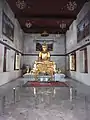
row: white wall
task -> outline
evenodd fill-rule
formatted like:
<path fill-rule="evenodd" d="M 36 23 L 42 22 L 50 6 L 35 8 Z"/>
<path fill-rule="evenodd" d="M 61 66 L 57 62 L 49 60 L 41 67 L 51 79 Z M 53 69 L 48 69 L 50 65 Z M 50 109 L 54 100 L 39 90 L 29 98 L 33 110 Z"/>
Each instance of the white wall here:
<path fill-rule="evenodd" d="M 76 20 L 74 20 L 66 34 L 66 47 L 67 53 L 72 51 L 77 48 L 78 48 L 83 45 L 87 44 L 89 42 L 90 42 L 90 41 L 85 41 L 86 39 L 90 38 L 90 36 L 86 36 L 88 37 L 82 40 L 82 41 L 77 44 L 77 26 L 79 22 L 83 19 L 86 14 L 90 9 L 90 2 L 87 2 L 82 9 L 78 15 Z"/>
<path fill-rule="evenodd" d="M 77 41 L 77 24 L 83 19 L 86 14 L 90 9 L 90 2 L 89 2 L 87 3 L 86 3 L 78 15 L 77 18 L 72 24 L 66 34 L 66 47 L 67 53 L 68 53 L 86 44 L 90 42 L 90 40 L 89 41 L 85 41 L 86 39 L 90 39 L 90 34 L 89 36 L 88 36 L 80 42 L 78 44 Z M 88 73 L 80 73 L 80 62 L 79 53 L 79 49 L 76 53 L 76 69 L 77 67 L 76 71 L 71 71 L 69 72 L 71 77 L 88 85 L 90 85 L 90 44 L 88 47 L 87 45 L 88 60 Z"/>
<path fill-rule="evenodd" d="M 6 0 L 0 0 L 0 41 L 2 41 L 2 42 L 7 44 L 8 45 L 21 52 L 23 51 L 23 31 L 22 31 L 18 22 L 17 19 L 14 18 L 14 15 L 8 4 L 4 1 Z M 0 43 L 0 85 L 1 85 L 10 81 L 13 79 L 14 79 L 20 76 L 21 74 L 21 70 L 17 71 L 17 70 L 14 71 L 13 67 L 14 66 L 10 65 L 10 69 L 9 72 L 3 72 L 3 67 L 4 51 L 4 45 Z M 2 14 L 3 10 L 5 13 L 10 19 L 14 25 L 14 40 L 13 42 L 5 36 L 2 34 Z M 9 56 L 14 57 L 13 55 L 14 51 L 10 49 L 10 53 L 11 55 Z M 9 60 L 10 64 L 13 64 L 13 60 L 12 62 L 11 57 Z M 3 41 L 4 39 L 8 41 Z"/>
<path fill-rule="evenodd" d="M 21 75 L 21 70 L 18 71 L 17 69 L 16 71 L 6 72 L 2 73 L 4 72 L 0 73 L 0 85 L 2 85 L 8 82 L 17 78 Z"/>
<path fill-rule="evenodd" d="M 40 53 L 36 51 L 36 44 L 35 40 L 39 39 L 42 40 L 40 39 L 45 40 L 54 40 L 57 42 L 54 42 L 53 52 L 52 50 L 51 53 L 52 54 L 65 54 L 65 36 L 64 35 L 60 35 L 60 37 L 56 37 L 56 35 L 52 34 L 51 34 L 47 37 L 41 37 L 40 34 L 24 34 L 24 53 L 26 54 L 30 53 L 28 54 L 32 53 L 36 53 L 34 54 L 38 53 Z"/>
<path fill-rule="evenodd" d="M 56 37 L 56 35 L 52 34 L 51 34 L 47 37 L 41 37 L 40 34 L 25 34 L 24 39 L 24 54 L 36 54 L 40 53 L 36 51 L 36 42 L 33 40 L 38 39 L 43 39 L 41 40 L 50 39 L 55 40 L 53 47 L 53 51 L 49 52 L 51 53 L 51 60 L 56 62 L 57 66 L 57 67 L 63 69 L 61 68 L 65 68 L 65 56 L 57 56 L 58 55 L 62 54 L 60 55 L 65 55 L 65 37 L 64 35 L 60 35 L 60 37 Z M 38 56 L 33 56 L 27 55 L 22 58 L 24 58 L 23 63 L 28 65 L 32 65 L 30 66 L 33 67 L 34 61 L 38 59 Z M 56 56 L 52 56 L 52 55 L 56 55 Z"/>

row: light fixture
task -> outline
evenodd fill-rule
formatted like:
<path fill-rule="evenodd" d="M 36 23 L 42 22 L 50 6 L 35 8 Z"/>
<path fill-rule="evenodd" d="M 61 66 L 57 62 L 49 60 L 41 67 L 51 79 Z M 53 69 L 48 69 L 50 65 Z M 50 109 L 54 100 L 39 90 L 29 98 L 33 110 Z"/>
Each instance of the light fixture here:
<path fill-rule="evenodd" d="M 69 1 L 67 5 L 67 9 L 70 11 L 74 11 L 77 7 L 77 5 L 76 1 Z"/>
<path fill-rule="evenodd" d="M 60 33 L 58 32 L 56 35 L 57 38 L 60 37 Z"/>
<path fill-rule="evenodd" d="M 23 9 L 26 7 L 26 2 L 23 0 L 17 0 L 16 2 L 16 6 L 20 9 L 22 10 Z"/>
<path fill-rule="evenodd" d="M 63 20 L 61 24 L 60 22 L 60 28 L 62 29 L 66 28 L 66 23 L 63 22 Z"/>
<path fill-rule="evenodd" d="M 29 28 L 33 25 L 31 23 L 30 20 L 27 20 L 25 24 L 26 27 Z"/>
<path fill-rule="evenodd" d="M 41 36 L 45 37 L 50 35 L 46 32 L 48 31 L 43 31 L 45 32 L 41 33 Z"/>

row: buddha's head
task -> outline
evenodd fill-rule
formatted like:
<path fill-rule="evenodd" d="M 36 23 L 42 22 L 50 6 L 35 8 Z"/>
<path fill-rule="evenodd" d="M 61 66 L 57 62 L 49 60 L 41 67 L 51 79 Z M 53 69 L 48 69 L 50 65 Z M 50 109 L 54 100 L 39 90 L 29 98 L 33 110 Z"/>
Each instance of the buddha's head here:
<path fill-rule="evenodd" d="M 42 45 L 42 49 L 45 53 L 46 52 L 48 48 L 46 43 L 44 41 L 44 44 Z"/>

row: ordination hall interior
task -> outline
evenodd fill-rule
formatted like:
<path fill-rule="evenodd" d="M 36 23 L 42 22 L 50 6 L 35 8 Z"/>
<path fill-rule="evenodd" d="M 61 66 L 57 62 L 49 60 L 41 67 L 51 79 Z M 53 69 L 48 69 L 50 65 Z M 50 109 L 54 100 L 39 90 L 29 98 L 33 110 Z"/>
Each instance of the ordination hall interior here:
<path fill-rule="evenodd" d="M 90 1 L 88 0 L 41 0 L 0 0 L 0 120 L 90 120 Z"/>

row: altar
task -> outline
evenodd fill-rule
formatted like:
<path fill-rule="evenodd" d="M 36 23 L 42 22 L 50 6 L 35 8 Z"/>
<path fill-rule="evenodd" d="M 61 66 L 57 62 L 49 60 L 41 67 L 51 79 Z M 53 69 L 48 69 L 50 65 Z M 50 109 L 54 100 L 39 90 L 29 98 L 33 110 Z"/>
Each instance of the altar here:
<path fill-rule="evenodd" d="M 52 76 L 48 75 L 38 75 L 36 80 L 34 75 L 30 73 L 27 73 L 23 75 L 23 77 L 25 80 L 26 81 L 33 81 L 46 82 L 54 81 L 65 82 L 68 80 L 66 78 L 65 80 L 65 75 L 61 73 L 61 74 L 56 73 Z"/>
<path fill-rule="evenodd" d="M 45 82 L 56 82 L 54 81 L 61 82 L 66 82 L 65 76 L 62 72 L 61 74 L 61 70 L 56 68 L 56 63 L 50 59 L 50 52 L 48 51 L 48 47 L 46 43 L 44 42 L 42 45 L 42 49 L 39 53 L 38 59 L 34 62 L 33 68 L 31 69 L 30 73 L 26 73 L 23 77 L 26 79 L 28 80 L 26 81 L 30 81 Z"/>
<path fill-rule="evenodd" d="M 71 102 L 73 98 L 73 89 L 71 85 L 70 86 L 70 81 L 67 80 L 69 79 L 66 79 L 64 74 L 60 73 L 56 73 L 52 76 L 48 75 L 38 75 L 36 80 L 34 76 L 35 75 L 29 74 L 31 73 L 27 73 L 22 77 L 24 78 L 24 82 L 23 87 L 28 88 L 32 88 L 33 89 L 33 93 L 36 97 L 37 93 L 38 95 L 39 87 L 42 94 L 46 93 L 45 94 L 49 91 L 47 90 L 51 90 L 52 91 L 52 95 L 55 96 L 56 92 L 56 89 L 59 88 L 65 88 L 66 90 L 66 87 L 68 92 L 69 90 L 69 98 Z M 41 91 L 44 90 L 46 91 Z"/>
<path fill-rule="evenodd" d="M 40 75 L 45 75 L 43 76 L 47 75 L 51 76 L 53 78 L 54 73 L 55 75 L 56 69 L 56 63 L 54 61 L 50 60 L 50 52 L 48 51 L 48 47 L 46 43 L 44 42 L 42 45 L 42 49 L 39 53 L 38 59 L 34 62 L 33 69 L 32 68 L 31 73 L 35 76 L 35 80 L 39 79 L 37 77 Z"/>
<path fill-rule="evenodd" d="M 66 77 L 65 79 L 65 74 L 63 73 L 62 72 L 60 69 L 56 68 L 56 63 L 54 61 L 50 60 L 50 54 L 47 47 L 46 43 L 45 42 L 42 46 L 42 51 L 40 51 L 38 58 L 34 63 L 32 70 L 31 69 L 30 73 L 25 73 L 27 74 L 23 75 L 24 80 L 24 84 L 23 87 L 33 89 L 33 92 L 35 96 L 38 96 L 38 92 L 39 93 L 43 95 L 45 94 L 46 95 L 47 93 L 47 96 L 50 92 L 51 96 L 55 96 L 56 92 L 56 88 L 68 88 L 66 89 L 70 91 L 70 100 L 72 100 L 72 88 L 70 86 L 69 81 L 67 81 Z"/>
<path fill-rule="evenodd" d="M 51 93 L 54 97 L 56 93 L 56 89 L 59 88 L 67 88 L 67 90 L 68 90 L 70 94 L 69 99 L 70 97 L 70 101 L 72 101 L 73 95 L 73 89 L 70 85 L 69 81 L 65 78 L 65 75 L 61 74 L 61 77 L 60 74 L 58 75 L 59 74 L 53 75 L 53 80 L 51 80 L 51 76 L 45 75 L 47 76 L 38 76 L 36 81 L 33 75 L 29 75 L 27 74 L 25 75 L 24 76 L 25 81 L 23 87 L 28 88 L 32 88 L 33 90 L 33 94 L 36 96 L 38 94 L 39 88 L 42 94 L 46 93 L 45 94 L 50 94 L 46 92 L 50 91 L 48 90 L 51 90 Z"/>

